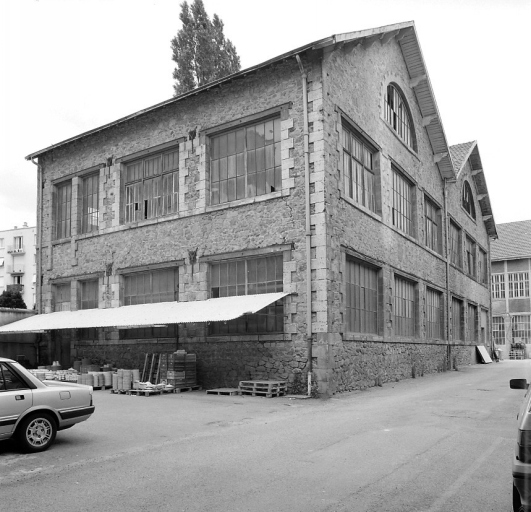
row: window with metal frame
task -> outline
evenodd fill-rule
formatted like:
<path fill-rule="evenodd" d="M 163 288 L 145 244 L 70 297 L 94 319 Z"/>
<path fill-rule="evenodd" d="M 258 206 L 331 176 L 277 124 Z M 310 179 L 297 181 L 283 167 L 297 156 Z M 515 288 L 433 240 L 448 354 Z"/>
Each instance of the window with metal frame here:
<path fill-rule="evenodd" d="M 98 231 L 99 219 L 99 173 L 95 173 L 83 178 L 81 184 L 81 233 L 84 234 Z"/>
<path fill-rule="evenodd" d="M 505 299 L 505 276 L 502 272 L 498 274 L 491 274 L 491 284 L 492 298 L 499 299 Z"/>
<path fill-rule="evenodd" d="M 277 255 L 264 257 L 215 263 L 211 264 L 211 298 L 257 294 L 279 292 L 283 291 L 283 255 Z M 263 309 L 255 314 L 245 315 L 240 318 L 226 322 L 214 322 L 210 324 L 209 334 L 233 334 L 282 332 L 284 327 L 284 320 L 283 301 L 281 300 Z"/>
<path fill-rule="evenodd" d="M 364 206 L 374 212 L 376 212 L 375 181 L 374 160 L 374 155 L 375 151 L 359 136 L 352 131 L 349 127 L 343 124 L 343 165 L 345 194 L 359 204 Z"/>
<path fill-rule="evenodd" d="M 174 324 L 169 324 L 165 326 L 120 329 L 119 334 L 120 339 L 144 339 L 167 338 L 171 338 L 175 339 L 178 333 L 178 325 Z"/>
<path fill-rule="evenodd" d="M 473 196 L 472 190 L 469 182 L 465 180 L 463 184 L 462 193 L 462 205 L 465 210 L 473 219 L 476 219 L 476 215 Z"/>
<path fill-rule="evenodd" d="M 345 272 L 346 290 L 346 324 L 349 332 L 362 333 L 378 334 L 378 269 L 354 259 L 347 259 Z"/>
<path fill-rule="evenodd" d="M 460 268 L 462 267 L 462 233 L 460 228 L 454 223 L 450 220 L 450 259 L 451 263 Z"/>
<path fill-rule="evenodd" d="M 216 205 L 251 197 L 259 196 L 281 190 L 282 183 L 281 162 L 281 149 L 280 118 L 273 118 L 216 135 L 210 137 L 210 205 Z"/>
<path fill-rule="evenodd" d="M 415 149 L 413 130 L 412 124 L 406 103 L 401 94 L 393 84 L 389 84 L 387 87 L 385 97 L 385 118 L 386 120 L 404 143 L 411 148 Z"/>
<path fill-rule="evenodd" d="M 427 247 L 439 253 L 442 253 L 442 233 L 441 210 L 435 203 L 425 196 L 425 242 Z"/>
<path fill-rule="evenodd" d="M 24 248 L 23 241 L 23 236 L 15 236 L 14 239 L 14 249 L 16 250 L 20 250 Z"/>
<path fill-rule="evenodd" d="M 512 273 L 508 273 L 508 284 L 509 298 L 520 298 L 529 297 L 529 272 L 514 272 Z"/>
<path fill-rule="evenodd" d="M 463 311 L 463 302 L 455 297 L 452 297 L 452 330 L 453 340 L 465 341 L 463 334 L 464 330 Z"/>
<path fill-rule="evenodd" d="M 441 292 L 428 288 L 426 290 L 426 337 L 429 339 L 443 339 L 443 297 Z"/>
<path fill-rule="evenodd" d="M 94 341 L 98 341 L 99 337 L 99 329 L 97 328 L 79 328 L 81 329 L 77 329 L 77 336 L 79 340 L 87 341 L 91 340 Z"/>
<path fill-rule="evenodd" d="M 392 208 L 392 222 L 393 226 L 407 234 L 413 236 L 413 185 L 394 167 L 392 167 L 392 185 L 393 189 Z"/>
<path fill-rule="evenodd" d="M 67 181 L 56 185 L 54 189 L 53 204 L 54 232 L 54 239 L 70 238 L 71 234 L 71 212 L 72 204 L 71 200 L 72 192 L 72 181 Z"/>
<path fill-rule="evenodd" d="M 465 244 L 466 266 L 466 271 L 469 276 L 476 278 L 476 245 L 473 239 L 467 236 L 466 237 Z"/>
<path fill-rule="evenodd" d="M 492 328 L 493 340 L 495 344 L 500 345 L 505 345 L 506 343 L 505 321 L 503 317 L 499 316 L 492 317 Z"/>
<path fill-rule="evenodd" d="M 468 304 L 468 341 L 477 341 L 478 337 L 478 327 L 477 306 L 470 304 Z"/>
<path fill-rule="evenodd" d="M 172 268 L 160 269 L 144 272 L 137 272 L 124 275 L 124 305 L 132 305 L 150 303 L 168 302 L 178 300 L 179 276 L 177 267 L 170 267 Z M 146 327 L 125 329 L 119 329 L 120 339 L 142 339 L 165 338 L 176 338 L 178 326 L 175 324 L 167 324 L 169 325 L 154 327 L 150 326 Z"/>
<path fill-rule="evenodd" d="M 480 282 L 483 284 L 488 284 L 488 264 L 487 253 L 483 249 L 479 248 L 478 270 Z"/>
<path fill-rule="evenodd" d="M 394 333 L 398 336 L 415 336 L 416 332 L 416 311 L 415 288 L 415 283 L 414 283 L 399 276 L 395 276 L 394 283 Z"/>
<path fill-rule="evenodd" d="M 516 341 L 516 338 L 519 338 L 521 343 L 529 343 L 531 339 L 531 315 L 514 315 L 512 318 L 512 331 L 513 341 Z"/>
<path fill-rule="evenodd" d="M 137 272 L 124 275 L 124 294 L 123 301 L 124 305 L 131 305 L 151 303 L 168 302 L 178 300 L 178 291 L 179 283 L 177 267 L 172 267 L 142 272 Z"/>
<path fill-rule="evenodd" d="M 179 162 L 179 155 L 178 148 L 156 154 L 151 154 L 141 159 L 125 164 L 125 222 L 128 223 L 160 217 L 178 212 Z"/>
<path fill-rule="evenodd" d="M 53 286 L 53 304 L 54 312 L 63 311 L 71 311 L 71 286 L 69 282 L 64 284 L 58 284 Z"/>
<path fill-rule="evenodd" d="M 79 309 L 83 310 L 86 309 L 93 309 L 98 308 L 99 284 L 98 278 L 93 280 L 80 281 L 80 305 Z"/>

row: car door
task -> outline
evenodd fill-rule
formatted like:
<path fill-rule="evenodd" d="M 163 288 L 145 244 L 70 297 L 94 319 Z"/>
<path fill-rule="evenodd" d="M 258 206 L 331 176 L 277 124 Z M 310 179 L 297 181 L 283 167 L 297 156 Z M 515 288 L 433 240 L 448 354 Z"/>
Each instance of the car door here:
<path fill-rule="evenodd" d="M 0 362 L 0 438 L 5 437 L 12 432 L 16 422 L 20 415 L 32 406 L 33 398 L 31 389 L 25 381 L 10 367 L 8 363 Z"/>

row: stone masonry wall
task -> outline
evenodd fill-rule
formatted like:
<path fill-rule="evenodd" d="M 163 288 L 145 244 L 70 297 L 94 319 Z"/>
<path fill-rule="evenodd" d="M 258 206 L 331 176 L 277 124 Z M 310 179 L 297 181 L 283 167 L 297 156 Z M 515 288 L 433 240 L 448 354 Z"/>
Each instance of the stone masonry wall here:
<path fill-rule="evenodd" d="M 490 291 L 487 286 L 465 275 L 462 270 L 452 269 L 450 275 L 450 298 L 446 292 L 446 244 L 443 227 L 443 247 L 440 255 L 425 246 L 424 216 L 426 195 L 444 209 L 444 183 L 434 161 L 431 146 L 413 90 L 410 86 L 409 75 L 398 43 L 392 38 L 385 45 L 377 42 L 369 46 L 349 44 L 326 53 L 323 62 L 323 109 L 325 148 L 327 160 L 325 179 L 326 235 L 328 268 L 327 301 L 328 334 L 321 336 L 316 354 L 323 362 L 320 366 L 329 368 L 319 376 L 329 393 L 373 385 L 377 376 L 385 381 L 411 376 L 413 366 L 421 366 L 425 372 L 436 371 L 451 350 L 458 353 L 460 365 L 476 362 L 472 346 L 476 341 L 453 340 L 447 328 L 449 318 L 446 305 L 454 294 L 490 312 Z M 380 268 L 381 304 L 380 331 L 372 335 L 350 333 L 346 323 L 344 274 L 347 259 L 351 257 L 364 260 Z M 342 139 L 342 123 L 349 124 L 379 148 L 375 157 L 378 209 L 373 212 L 349 198 L 345 192 Z M 395 274 L 416 282 L 416 335 L 410 338 L 396 337 L 393 322 L 393 296 Z M 402 142 L 384 118 L 384 95 L 389 82 L 397 83 L 409 105 L 416 136 L 416 148 L 412 149 Z M 406 235 L 392 226 L 392 164 L 398 167 L 414 185 L 413 236 Z M 427 286 L 442 293 L 444 305 L 444 339 L 430 340 L 426 338 L 425 303 Z M 488 251 L 488 236 L 480 217 L 473 225 L 461 216 L 464 212 L 459 202 L 461 188 L 459 182 L 450 186 L 448 209 L 453 218 L 458 218 L 482 247 Z"/>
<path fill-rule="evenodd" d="M 232 385 L 251 376 L 292 380 L 307 367 L 305 332 L 306 327 L 304 170 L 302 124 L 302 83 L 297 63 L 293 59 L 213 90 L 189 98 L 64 146 L 39 158 L 44 170 L 43 231 L 44 278 L 43 295 L 45 312 L 54 311 L 53 291 L 56 283 L 71 282 L 71 309 L 77 309 L 81 279 L 96 278 L 99 284 L 99 307 L 117 307 L 122 305 L 123 274 L 132 268 L 173 264 L 179 268 L 179 301 L 203 300 L 210 297 L 209 272 L 211 258 L 227 258 L 279 254 L 284 256 L 283 291 L 296 293 L 284 299 L 285 332 L 264 336 L 209 336 L 204 323 L 180 326 L 178 339 L 123 340 L 116 329 L 100 330 L 96 339 L 82 340 L 74 334 L 70 353 L 72 358 L 88 357 L 95 363 L 111 362 L 123 367 L 142 365 L 146 352 L 171 352 L 178 346 L 198 355 L 199 377 L 204 386 Z M 208 135 L 228 123 L 281 106 L 281 141 L 282 189 L 266 195 L 221 205 L 209 205 Z M 173 141 L 179 142 L 179 210 L 177 214 L 125 225 L 123 217 L 123 159 L 129 155 Z M 100 228 L 97 234 L 80 234 L 77 208 L 72 209 L 72 237 L 54 241 L 52 223 L 53 189 L 62 180 L 73 179 L 72 203 L 76 205 L 78 189 L 85 171 L 100 172 Z M 308 60 L 305 64 L 311 74 L 313 64 Z M 192 262 L 189 257 L 195 251 L 198 261 Z"/>

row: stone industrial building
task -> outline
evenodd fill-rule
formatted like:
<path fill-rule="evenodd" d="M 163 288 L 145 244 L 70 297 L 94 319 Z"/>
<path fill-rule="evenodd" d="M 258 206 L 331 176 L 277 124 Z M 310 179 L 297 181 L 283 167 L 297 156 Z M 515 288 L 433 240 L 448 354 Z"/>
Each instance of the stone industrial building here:
<path fill-rule="evenodd" d="M 16 226 L 12 229 L 0 231 L 0 293 L 8 290 L 20 292 L 25 303 L 28 309 L 32 309 L 36 302 L 36 226 L 30 227 L 25 222 L 22 227 Z"/>
<path fill-rule="evenodd" d="M 27 156 L 38 164 L 40 281 L 37 296 L 40 313 L 64 312 L 41 316 L 50 359 L 90 358 L 129 367 L 141 366 L 145 353 L 182 348 L 197 355 L 199 380 L 206 386 L 235 386 L 240 379 L 288 379 L 293 390 L 312 373 L 321 394 L 360 388 L 475 361 L 475 345 L 490 342 L 489 240 L 497 235 L 477 143 L 473 142 L 449 148 L 413 23 L 409 22 L 325 38 Z M 139 304 L 160 303 L 159 313 L 167 301 L 179 301 L 181 316 L 134 321 L 122 311 L 145 312 Z M 247 295 L 250 305 L 229 318 L 230 303 L 224 297 Z M 64 311 L 96 309 L 106 317 L 105 322 L 83 310 L 84 316 Z M 203 301 L 213 299 L 221 316 L 215 316 Z M 256 294 L 263 294 L 260 313 L 254 314 Z M 80 318 L 76 326 L 67 319 Z"/>
<path fill-rule="evenodd" d="M 491 260 L 493 342 L 505 357 L 529 357 L 531 346 L 531 301 L 529 285 L 529 277 L 531 270 L 531 220 L 516 222 L 506 223 L 497 225 L 499 237 L 492 245 Z"/>

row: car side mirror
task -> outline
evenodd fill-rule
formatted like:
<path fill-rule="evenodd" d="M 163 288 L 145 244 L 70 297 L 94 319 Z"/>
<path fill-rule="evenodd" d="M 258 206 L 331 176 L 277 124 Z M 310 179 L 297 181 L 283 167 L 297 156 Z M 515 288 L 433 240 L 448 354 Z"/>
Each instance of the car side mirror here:
<path fill-rule="evenodd" d="M 511 379 L 510 382 L 510 388 L 513 389 L 527 389 L 528 387 L 528 383 L 526 379 Z"/>

